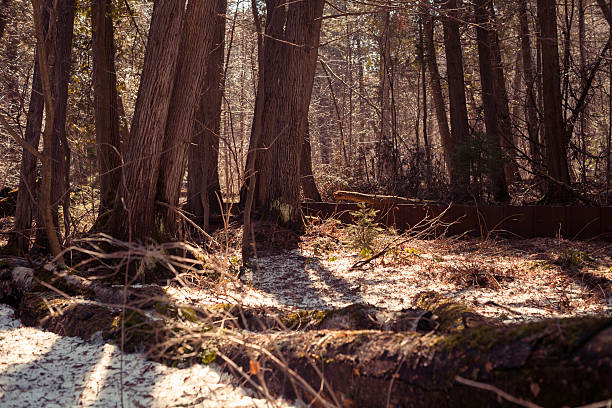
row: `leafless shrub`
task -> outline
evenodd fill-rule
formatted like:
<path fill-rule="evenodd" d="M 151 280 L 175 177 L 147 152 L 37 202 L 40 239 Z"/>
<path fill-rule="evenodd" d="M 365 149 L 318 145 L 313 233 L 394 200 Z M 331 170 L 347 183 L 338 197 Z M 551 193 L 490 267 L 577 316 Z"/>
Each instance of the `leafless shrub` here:
<path fill-rule="evenodd" d="M 443 279 L 460 287 L 465 288 L 481 288 L 502 289 L 502 284 L 514 281 L 515 277 L 511 270 L 501 272 L 493 265 L 483 265 L 482 263 L 468 262 L 460 262 L 444 266 L 442 273 Z"/>

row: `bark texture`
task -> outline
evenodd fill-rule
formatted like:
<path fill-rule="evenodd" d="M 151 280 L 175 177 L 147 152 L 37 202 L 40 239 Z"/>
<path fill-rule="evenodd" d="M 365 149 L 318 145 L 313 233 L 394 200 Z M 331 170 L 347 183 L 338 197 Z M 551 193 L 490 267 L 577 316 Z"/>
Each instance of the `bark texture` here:
<path fill-rule="evenodd" d="M 154 203 L 156 198 L 157 186 L 167 118 L 176 70 L 176 64 L 179 48 L 185 0 L 155 1 L 139 89 L 129 139 L 126 144 L 124 175 L 118 193 L 109 227 L 111 234 L 120 239 L 143 241 L 152 237 L 154 230 Z"/>
<path fill-rule="evenodd" d="M 542 166 L 543 161 L 541 153 L 537 109 L 536 75 L 532 53 L 532 49 L 528 19 L 528 15 L 527 0 L 519 0 L 519 15 L 522 64 L 523 77 L 526 89 L 525 104 L 525 116 L 529 141 L 529 149 L 531 164 L 531 169 L 534 174 L 539 175 L 544 173 Z"/>
<path fill-rule="evenodd" d="M 170 206 L 158 208 L 161 219 L 163 235 L 171 236 L 176 234 L 176 225 L 177 214 L 174 208 L 178 207 L 179 196 L 186 167 L 189 147 L 193 133 L 194 123 L 197 107 L 200 101 L 200 91 L 203 85 L 207 69 L 207 61 L 211 53 L 215 28 L 215 17 L 217 10 L 217 2 L 208 0 L 197 0 L 188 2 L 177 65 L 176 79 L 174 83 L 166 127 L 162 156 L 162 164 L 157 189 L 157 200 Z"/>
<path fill-rule="evenodd" d="M 300 193 L 300 159 L 302 147 L 306 132 L 306 123 L 315 70 L 324 2 L 319 0 L 308 2 L 295 2 L 288 5 L 278 0 L 267 0 L 266 36 L 264 47 L 264 74 L 262 120 L 262 128 L 255 168 L 257 172 L 257 189 L 256 206 L 265 210 L 280 222 L 296 226 L 300 224 L 299 211 Z"/>
<path fill-rule="evenodd" d="M 470 171 L 469 148 L 469 127 L 467 115 L 462 50 L 460 38 L 458 13 L 456 0 L 449 0 L 443 5 L 447 16 L 443 18 L 444 38 L 444 44 L 446 56 L 450 109 L 451 135 L 452 150 L 449 165 L 452 195 L 456 201 L 466 201 L 469 197 Z"/>
<path fill-rule="evenodd" d="M 300 175 L 302 191 L 305 199 L 309 201 L 322 202 L 321 196 L 316 185 L 312 168 L 312 154 L 310 138 L 309 126 L 306 122 L 306 130 L 301 149 L 300 168 Z"/>
<path fill-rule="evenodd" d="M 189 154 L 187 188 L 187 209 L 202 227 L 208 228 L 210 215 L 221 215 L 222 209 L 222 199 L 219 178 L 218 165 L 219 143 L 221 119 L 221 107 L 224 88 L 224 80 L 223 76 L 226 18 L 227 0 L 216 0 L 216 15 L 214 19 L 214 29 L 212 43 L 212 49 L 208 58 L 206 73 L 199 101 L 199 107 L 196 114 L 191 144 L 189 148 Z"/>
<path fill-rule="evenodd" d="M 93 73 L 94 91 L 94 105 L 96 128 L 96 142 L 100 190 L 99 222 L 103 223 L 112 208 L 121 179 L 121 155 L 120 112 L 115 69 L 115 61 L 114 32 L 111 11 L 111 2 L 107 0 L 94 0 L 92 4 L 92 10 L 91 14 L 92 22 Z"/>
<path fill-rule="evenodd" d="M 17 194 L 13 233 L 10 237 L 7 246 L 10 252 L 20 255 L 24 255 L 29 251 L 30 245 L 32 222 L 36 200 L 38 194 L 35 183 L 36 177 L 36 167 L 37 161 L 36 157 L 25 149 L 23 149 L 21 164 L 19 189 Z M 40 71 L 38 61 L 38 56 L 36 54 L 32 82 L 32 87 L 28 109 L 25 134 L 25 141 L 37 149 L 40 141 L 44 106 L 44 101 Z"/>
<path fill-rule="evenodd" d="M 53 84 L 52 93 L 55 112 L 52 140 L 53 145 L 52 150 L 52 189 L 51 200 L 55 225 L 58 229 L 59 236 L 59 220 L 58 209 L 61 204 L 63 210 L 64 232 L 67 238 L 70 232 L 69 212 L 70 200 L 69 194 L 70 184 L 70 147 L 67 139 L 66 126 L 68 103 L 68 86 L 71 78 L 72 60 L 72 45 L 76 4 L 76 0 L 66 0 L 57 3 L 57 25 L 55 49 L 55 56 L 53 68 Z"/>
<path fill-rule="evenodd" d="M 490 8 L 490 0 L 475 0 L 475 15 L 479 62 L 479 70 L 486 128 L 487 152 L 487 169 L 491 191 L 495 200 L 501 202 L 509 201 L 510 197 L 508 191 L 504 169 L 503 158 L 500 141 L 506 137 L 502 132 L 503 122 L 501 112 L 502 107 L 497 103 L 501 99 L 499 85 L 495 80 L 493 64 L 494 59 L 493 46 L 495 39 L 492 27 L 492 17 L 489 12 Z"/>
<path fill-rule="evenodd" d="M 427 62 L 429 73 L 430 83 L 436 118 L 444 154 L 445 162 L 450 173 L 450 165 L 452 158 L 452 143 L 446 110 L 441 84 L 441 77 L 439 71 L 434 44 L 434 19 L 429 10 L 424 10 L 423 15 L 425 58 Z"/>
<path fill-rule="evenodd" d="M 546 144 L 548 184 L 547 200 L 551 202 L 564 202 L 570 199 L 569 187 L 570 183 L 570 178 L 567 157 L 567 145 L 568 141 L 563 124 L 562 109 L 561 104 L 560 71 L 558 45 L 556 4 L 555 0 L 539 0 L 537 8 L 542 57 L 543 106 L 544 110 L 544 137 Z"/>

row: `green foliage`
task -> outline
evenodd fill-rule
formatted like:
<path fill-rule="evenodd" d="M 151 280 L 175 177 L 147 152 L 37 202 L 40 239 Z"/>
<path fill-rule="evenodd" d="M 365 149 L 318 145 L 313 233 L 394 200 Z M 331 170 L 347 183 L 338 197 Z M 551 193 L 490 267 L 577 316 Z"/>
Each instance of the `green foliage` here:
<path fill-rule="evenodd" d="M 354 224 L 348 226 L 347 231 L 349 235 L 348 242 L 349 248 L 360 251 L 360 257 L 368 257 L 373 252 L 377 237 L 383 230 L 375 220 L 379 211 L 368 207 L 364 203 L 359 203 L 359 210 L 350 213 L 354 218 Z"/>
<path fill-rule="evenodd" d="M 579 269 L 593 261 L 586 251 L 576 251 L 572 249 L 566 249 L 555 261 L 554 263 L 566 269 Z"/>

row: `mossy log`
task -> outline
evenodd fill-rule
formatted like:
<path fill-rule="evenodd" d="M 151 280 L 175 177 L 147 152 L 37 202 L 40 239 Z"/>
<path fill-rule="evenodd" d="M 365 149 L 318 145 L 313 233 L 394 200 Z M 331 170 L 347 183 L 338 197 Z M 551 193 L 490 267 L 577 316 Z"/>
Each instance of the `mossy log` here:
<path fill-rule="evenodd" d="M 352 305 L 342 309 L 329 311 L 275 311 L 273 317 L 268 309 L 240 308 L 229 304 L 194 310 L 159 301 L 162 297 L 132 287 L 129 298 L 169 319 L 161 320 L 146 312 L 130 309 L 122 316 L 121 310 L 92 300 L 102 296 L 116 301 L 119 290 L 53 271 L 46 278 L 42 272 L 33 280 L 34 271 L 22 267 L 3 274 L 0 289 L 11 287 L 13 292 L 3 292 L 19 299 L 20 316 L 25 323 L 44 327 L 57 333 L 87 338 L 99 330 L 105 338 L 120 342 L 122 328 L 127 351 L 153 349 L 172 336 L 173 346 L 163 350 L 176 354 L 165 358 L 180 359 L 180 349 L 196 350 L 209 361 L 214 357 L 230 371 L 238 367 L 247 375 L 263 375 L 268 389 L 274 394 L 295 397 L 297 392 L 305 400 L 317 399 L 309 391 L 321 389 L 321 372 L 325 380 L 322 397 L 341 406 L 394 407 L 499 406 L 498 395 L 493 392 L 465 385 L 457 380 L 465 379 L 496 387 L 514 396 L 544 406 L 573 406 L 612 398 L 612 317 L 588 317 L 532 322 L 508 326 L 487 319 L 461 305 L 429 292 L 417 296 L 414 309 L 392 312 L 368 305 Z M 60 290 L 77 297 L 67 299 L 40 282 L 59 283 Z M 182 331 L 171 325 L 172 319 L 190 323 L 191 331 Z M 301 387 L 295 380 L 294 373 L 304 380 Z M 261 332 L 253 332 L 259 323 Z"/>
<path fill-rule="evenodd" d="M 574 406 L 612 398 L 612 317 L 585 317 L 572 319 L 539 321 L 512 326 L 480 326 L 446 334 L 397 333 L 374 331 L 314 331 L 303 333 L 250 334 L 236 339 L 229 335 L 215 339 L 216 352 L 226 356 L 245 372 L 253 372 L 253 367 L 261 367 L 268 389 L 275 394 L 295 397 L 295 390 L 287 374 L 289 369 L 300 376 L 315 390 L 323 389 L 324 398 L 344 406 L 375 407 L 500 407 L 497 394 L 461 384 L 458 377 L 494 386 L 514 396 L 544 406 Z M 321 385 L 320 373 L 324 374 L 325 386 Z M 307 400 L 315 397 L 301 394 Z"/>

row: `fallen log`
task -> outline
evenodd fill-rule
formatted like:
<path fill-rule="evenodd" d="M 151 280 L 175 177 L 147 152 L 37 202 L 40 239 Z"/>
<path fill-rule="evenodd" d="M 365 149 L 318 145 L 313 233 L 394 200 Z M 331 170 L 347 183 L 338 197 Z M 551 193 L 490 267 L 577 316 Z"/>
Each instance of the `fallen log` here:
<path fill-rule="evenodd" d="M 612 317 L 586 317 L 561 320 L 550 320 L 510 326 L 481 326 L 443 335 L 370 331 L 316 331 L 301 333 L 250 334 L 245 336 L 227 334 L 216 338 L 203 347 L 212 347 L 231 362 L 225 368 L 234 372 L 238 366 L 244 373 L 262 372 L 266 386 L 273 394 L 296 398 L 295 381 L 290 373 L 298 374 L 314 390 L 322 390 L 324 400 L 343 406 L 368 407 L 498 407 L 500 402 L 498 394 L 466 385 L 461 379 L 491 386 L 515 397 L 542 406 L 574 406 L 612 398 Z M 301 395 L 307 402 L 319 397 L 306 393 Z"/>
<path fill-rule="evenodd" d="M 216 360 L 228 371 L 238 372 L 253 381 L 263 380 L 271 394 L 314 401 L 320 406 L 415 407 L 499 406 L 498 398 L 508 395 L 541 406 L 574 406 L 612 398 L 612 317 L 606 316 L 537 321 L 509 326 L 488 320 L 463 306 L 428 291 L 416 297 L 414 308 L 392 313 L 370 305 L 354 305 L 334 311 L 274 311 L 275 316 L 268 315 L 265 309 L 238 308 L 234 305 L 220 305 L 195 310 L 160 301 L 156 293 L 140 293 L 142 298 L 158 299 L 145 305 L 158 315 L 130 308 L 123 315 L 120 308 L 100 304 L 98 295 L 116 301 L 117 295 L 108 295 L 114 289 L 80 278 L 53 271 L 51 280 L 22 266 L 2 275 L 1 288 L 13 287 L 11 295 L 19 297 L 20 316 L 25 323 L 40 326 L 64 335 L 77 335 L 87 338 L 100 330 L 103 337 L 118 342 L 123 338 L 126 344 L 125 350 L 142 350 L 146 347 L 156 359 L 186 363 Z M 47 287 L 47 281 L 58 285 L 64 291 L 79 295 L 68 299 Z M 130 288 L 128 299 L 138 299 L 139 288 Z M 258 321 L 265 321 L 269 322 L 260 327 L 261 332 L 253 332 Z"/>

